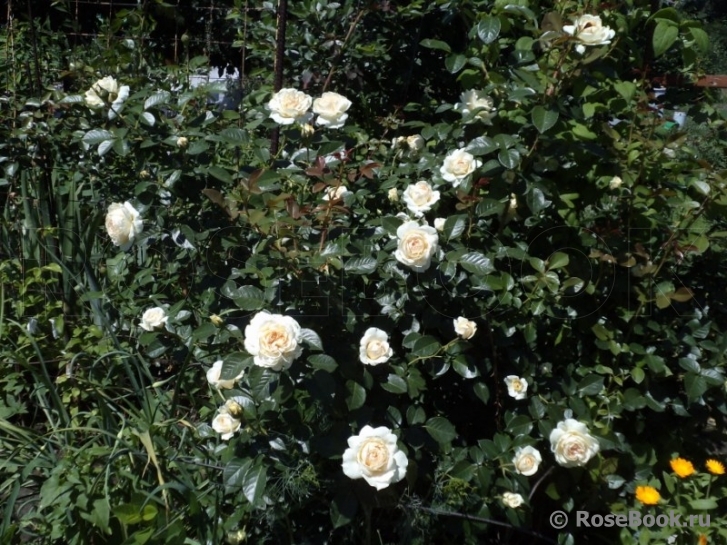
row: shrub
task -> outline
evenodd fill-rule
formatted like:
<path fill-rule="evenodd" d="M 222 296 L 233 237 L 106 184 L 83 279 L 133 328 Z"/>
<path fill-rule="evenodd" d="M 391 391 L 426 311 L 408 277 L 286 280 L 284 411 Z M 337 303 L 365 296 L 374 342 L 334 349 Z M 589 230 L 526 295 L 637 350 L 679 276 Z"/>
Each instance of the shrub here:
<path fill-rule="evenodd" d="M 652 14 L 643 0 L 602 8 L 591 2 L 496 1 L 404 5 L 302 2 L 290 10 L 286 88 L 298 91 L 273 95 L 269 75 L 258 70 L 236 109 L 222 109 L 208 99 L 227 86 L 189 87 L 189 76 L 206 61 L 194 57 L 177 69 L 156 68 L 139 39 L 99 52 L 77 50 L 67 89 L 32 87 L 16 72 L 2 122 L 6 196 L 2 282 L 3 395 L 4 539 L 60 543 L 373 542 L 575 542 L 664 540 L 674 533 L 684 543 L 725 534 L 721 527 L 587 529 L 577 526 L 574 512 L 619 513 L 676 497 L 674 476 L 659 477 L 675 456 L 706 460 L 703 425 L 721 428 L 724 404 L 722 281 L 724 183 L 723 172 L 699 160 L 651 108 L 646 68 L 654 57 L 678 51 L 688 77 L 705 43 L 701 28 L 669 7 Z M 269 60 L 274 14 L 266 4 L 253 28 L 238 27 L 252 56 Z M 717 475 L 704 497 L 696 487 L 690 513 L 714 509 L 726 492 Z M 403 42 L 413 70 L 402 77 L 387 54 Z M 689 111 L 695 120 L 717 120 L 710 104 L 701 102 Z M 314 101 L 330 90 L 350 100 L 323 104 Z M 554 511 L 570 514 L 571 522 L 561 527 Z M 445 21 L 427 35 L 425 21 Z M 421 23 L 416 43 L 405 33 Z M 326 29 L 336 47 L 318 39 Z"/>

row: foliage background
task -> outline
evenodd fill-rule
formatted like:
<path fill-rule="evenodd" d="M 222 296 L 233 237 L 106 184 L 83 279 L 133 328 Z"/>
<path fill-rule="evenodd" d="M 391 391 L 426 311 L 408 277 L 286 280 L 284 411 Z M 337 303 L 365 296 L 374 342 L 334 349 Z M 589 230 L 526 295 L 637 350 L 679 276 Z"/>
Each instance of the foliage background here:
<path fill-rule="evenodd" d="M 82 20 L 71 16 L 75 2 L 57 2 L 47 11 L 16 10 L 2 35 L 2 248 L 0 451 L 3 542 L 73 543 L 364 542 L 402 543 L 451 542 L 655 542 L 666 535 L 605 528 L 597 534 L 570 526 L 558 533 L 547 522 L 552 510 L 608 512 L 632 508 L 634 487 L 649 481 L 668 496 L 676 484 L 663 475 L 673 453 L 704 460 L 708 452 L 721 454 L 724 423 L 724 217 L 723 112 L 708 98 L 679 91 L 665 100 L 688 106 L 689 119 L 720 144 L 706 151 L 652 110 L 647 67 L 661 54 L 689 78 L 699 70 L 705 42 L 690 14 L 666 10 L 650 19 L 650 2 L 519 2 L 296 2 L 290 9 L 285 66 L 286 84 L 319 95 L 325 84 L 355 101 L 349 121 L 340 132 L 319 131 L 308 141 L 296 130 L 283 131 L 280 154 L 270 156 L 271 123 L 263 107 L 271 95 L 275 16 L 272 4 L 252 9 L 240 0 L 216 11 L 194 1 L 183 13 L 159 1 Z M 458 192 L 446 184 L 435 216 L 448 218 L 432 270 L 416 276 L 392 259 L 401 205 L 387 201 L 388 189 L 436 177 L 445 154 L 463 144 L 485 164 Z M 380 493 L 342 476 L 339 460 L 348 438 L 367 423 L 394 428 L 411 462 L 407 480 Z M 242 346 L 242 331 L 252 315 L 261 308 L 293 316 L 319 335 L 289 372 L 279 374 L 255 368 Z M 614 44 L 576 57 L 562 38 L 549 47 L 541 38 L 544 16 L 554 10 L 566 21 L 580 13 L 599 13 L 618 33 Z M 548 434 L 567 413 L 586 423 L 601 442 L 602 454 L 585 469 L 558 468 L 549 451 Z M 244 407 L 245 428 L 227 444 L 208 425 L 223 399 L 206 384 L 203 373 L 216 359 L 224 359 L 226 376 L 247 372 L 239 387 L 228 393 Z M 146 219 L 142 240 L 127 254 L 113 247 L 101 227 L 109 203 L 132 200 Z M 133 89 L 122 116 L 114 122 L 85 108 L 77 98 L 100 77 L 110 74 Z M 386 366 L 365 369 L 357 360 L 358 339 L 370 325 L 389 331 L 397 356 Z M 461 91 L 473 88 L 492 94 L 499 112 L 492 125 L 466 124 L 453 108 Z M 241 82 L 191 88 L 189 77 L 205 71 L 209 59 L 232 63 L 243 75 Z M 536 477 L 527 480 L 509 467 L 516 446 L 537 445 L 545 460 Z M 163 332 L 143 333 L 137 324 L 144 309 L 167 304 L 171 325 Z M 419 157 L 405 159 L 390 149 L 391 137 L 420 133 L 428 143 Z M 502 379 L 511 373 L 528 378 L 529 397 L 521 403 L 508 398 Z M 478 322 L 478 334 L 471 342 L 455 341 L 451 320 L 461 314 Z M 343 183 L 353 191 L 339 206 L 320 200 L 324 188 Z M 525 509 L 506 509 L 499 498 L 508 490 L 529 498 Z M 652 39 L 656 24 L 676 30 L 672 43 Z M 715 485 L 708 498 L 723 507 L 724 485 Z M 680 539 L 693 544 L 697 534 L 686 529 Z M 624 179 L 622 188 L 608 188 L 613 175 Z M 80 31 L 98 23 L 88 40 Z M 519 203 L 513 220 L 510 195 Z"/>

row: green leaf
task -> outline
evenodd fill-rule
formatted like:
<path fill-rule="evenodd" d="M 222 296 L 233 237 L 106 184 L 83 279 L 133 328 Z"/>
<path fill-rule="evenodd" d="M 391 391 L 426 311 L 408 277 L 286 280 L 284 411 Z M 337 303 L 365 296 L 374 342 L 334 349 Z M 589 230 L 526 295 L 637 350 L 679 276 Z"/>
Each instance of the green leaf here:
<path fill-rule="evenodd" d="M 246 471 L 242 479 L 241 485 L 243 493 L 252 506 L 260 504 L 267 482 L 267 473 L 266 468 L 261 461 L 258 461 L 255 466 Z"/>
<path fill-rule="evenodd" d="M 589 374 L 580 381 L 578 385 L 578 393 L 582 396 L 597 395 L 604 389 L 604 379 L 602 376 L 595 374 Z"/>
<path fill-rule="evenodd" d="M 489 274 L 495 270 L 490 259 L 482 254 L 477 252 L 472 252 L 464 255 L 460 258 L 459 262 L 462 267 L 469 272 L 480 275 L 485 275 Z"/>
<path fill-rule="evenodd" d="M 481 136 L 474 139 L 469 143 L 465 149 L 467 151 L 473 155 L 478 156 L 487 154 L 492 152 L 498 149 L 497 144 L 490 138 L 485 136 Z"/>
<path fill-rule="evenodd" d="M 715 499 L 709 498 L 700 499 L 690 500 L 689 503 L 690 507 L 695 510 L 714 510 L 718 508 L 718 505 Z"/>
<path fill-rule="evenodd" d="M 631 101 L 636 91 L 636 86 L 633 82 L 627 81 L 619 81 L 614 84 L 614 88 L 627 102 Z"/>
<path fill-rule="evenodd" d="M 148 112 L 143 112 L 140 116 L 140 120 L 146 125 L 152 127 L 154 126 L 156 122 L 156 118 L 155 117 L 152 113 Z"/>
<path fill-rule="evenodd" d="M 467 62 L 467 58 L 461 54 L 454 54 L 449 56 L 445 60 L 445 66 L 449 72 L 454 74 L 460 72 Z"/>
<path fill-rule="evenodd" d="M 235 493 L 242 485 L 246 473 L 252 466 L 254 460 L 248 459 L 233 459 L 227 464 L 223 470 L 223 483 L 227 493 Z"/>
<path fill-rule="evenodd" d="M 415 341 L 412 350 L 412 355 L 418 357 L 428 357 L 437 353 L 440 349 L 441 345 L 437 338 L 427 335 L 419 338 Z"/>
<path fill-rule="evenodd" d="M 385 390 L 392 393 L 399 394 L 403 394 L 407 392 L 407 384 L 405 380 L 397 375 L 393 374 L 389 374 L 387 378 L 387 382 L 380 385 Z"/>
<path fill-rule="evenodd" d="M 213 165 L 208 168 L 208 173 L 215 178 L 223 182 L 228 183 L 232 183 L 232 178 L 229 172 L 225 169 L 217 165 Z"/>
<path fill-rule="evenodd" d="M 552 270 L 564 267 L 568 265 L 569 261 L 569 256 L 562 252 L 556 252 L 550 256 L 548 260 L 548 269 Z"/>
<path fill-rule="evenodd" d="M 366 389 L 360 384 L 352 380 L 348 380 L 346 383 L 346 388 L 350 394 L 345 401 L 349 410 L 355 410 L 362 407 L 364 405 L 366 398 Z"/>
<path fill-rule="evenodd" d="M 527 205 L 534 215 L 551 205 L 551 201 L 547 200 L 542 190 L 534 186 L 525 196 Z"/>
<path fill-rule="evenodd" d="M 657 58 L 664 54 L 677 40 L 679 33 L 678 27 L 673 24 L 673 23 L 662 20 L 655 27 L 652 39 L 652 44 L 654 57 Z"/>
<path fill-rule="evenodd" d="M 308 345 L 308 346 L 320 351 L 323 351 L 322 341 L 319 335 L 314 331 L 310 329 L 305 328 L 301 328 L 300 332 L 301 340 Z"/>
<path fill-rule="evenodd" d="M 97 150 L 98 155 L 101 156 L 105 155 L 110 149 L 114 146 L 115 140 L 111 139 L 113 140 L 107 140 L 103 142 L 100 143 Z"/>
<path fill-rule="evenodd" d="M 236 144 L 243 144 L 249 141 L 246 131 L 242 129 L 235 127 L 232 127 L 222 130 L 219 135 L 221 139 L 229 143 Z"/>
<path fill-rule="evenodd" d="M 372 257 L 358 257 L 347 260 L 344 265 L 344 270 L 350 273 L 365 275 L 370 275 L 377 269 L 378 263 L 376 259 Z"/>
<path fill-rule="evenodd" d="M 431 49 L 441 50 L 451 54 L 451 49 L 449 45 L 443 41 L 432 39 L 424 39 L 419 43 L 424 47 Z"/>
<path fill-rule="evenodd" d="M 695 43 L 702 54 L 706 54 L 710 48 L 710 42 L 708 34 L 702 29 L 697 27 L 690 27 L 689 31 Z"/>
<path fill-rule="evenodd" d="M 144 109 L 146 110 L 155 106 L 167 103 L 171 96 L 169 92 L 165 91 L 161 91 L 154 94 L 147 98 L 144 104 Z"/>
<path fill-rule="evenodd" d="M 684 382 L 687 395 L 690 402 L 694 402 L 700 399 L 703 394 L 707 391 L 708 387 L 706 379 L 702 376 L 693 372 L 687 372 L 684 378 Z"/>
<path fill-rule="evenodd" d="M 542 106 L 538 105 L 531 111 L 531 119 L 533 124 L 540 134 L 545 132 L 554 126 L 558 120 L 559 116 L 558 111 L 551 109 L 547 109 Z"/>
<path fill-rule="evenodd" d="M 315 354 L 308 357 L 307 359 L 314 369 L 320 369 L 330 373 L 334 372 L 338 367 L 337 361 L 331 357 L 327 355 L 323 354 Z"/>
<path fill-rule="evenodd" d="M 104 532 L 110 534 L 111 532 L 108 525 L 110 516 L 110 506 L 107 498 L 99 499 L 93 501 L 93 508 L 89 514 L 89 521 Z"/>
<path fill-rule="evenodd" d="M 639 367 L 634 367 L 631 371 L 631 376 L 632 378 L 636 384 L 641 384 L 645 378 L 645 373 L 643 369 Z"/>
<path fill-rule="evenodd" d="M 90 145 L 99 144 L 105 141 L 113 140 L 114 136 L 110 131 L 98 129 L 94 129 L 84 134 L 82 141 L 86 144 Z"/>
<path fill-rule="evenodd" d="M 507 169 L 512 170 L 516 168 L 520 162 L 520 153 L 515 149 L 509 149 L 507 150 L 501 150 L 498 154 L 498 159 L 500 163 Z"/>
<path fill-rule="evenodd" d="M 355 518 L 358 510 L 359 502 L 350 487 L 338 492 L 331 503 L 330 516 L 334 528 L 339 528 L 348 524 Z"/>
<path fill-rule="evenodd" d="M 578 139 L 585 140 L 593 140 L 597 138 L 597 135 L 590 130 L 589 128 L 584 125 L 579 123 L 575 123 L 574 128 L 573 126 L 572 132 Z"/>
<path fill-rule="evenodd" d="M 477 24 L 476 31 L 479 38 L 485 44 L 491 44 L 498 36 L 501 29 L 501 23 L 498 17 L 487 15 L 485 15 L 481 21 Z"/>
<path fill-rule="evenodd" d="M 232 380 L 239 376 L 244 370 L 252 365 L 253 359 L 252 357 L 241 352 L 234 352 L 223 357 L 223 362 L 222 369 L 220 373 L 220 380 Z"/>
<path fill-rule="evenodd" d="M 519 415 L 514 417 L 506 423 L 506 431 L 515 437 L 528 435 L 533 427 L 533 423 L 529 417 L 525 415 Z"/>
<path fill-rule="evenodd" d="M 456 239 L 463 233 L 467 225 L 467 216 L 463 215 L 455 215 L 453 216 L 449 216 L 446 220 L 442 232 L 443 238 L 449 241 Z"/>
<path fill-rule="evenodd" d="M 434 417 L 429 419 L 423 427 L 427 430 L 431 437 L 441 444 L 448 444 L 458 436 L 455 428 L 445 417 Z"/>

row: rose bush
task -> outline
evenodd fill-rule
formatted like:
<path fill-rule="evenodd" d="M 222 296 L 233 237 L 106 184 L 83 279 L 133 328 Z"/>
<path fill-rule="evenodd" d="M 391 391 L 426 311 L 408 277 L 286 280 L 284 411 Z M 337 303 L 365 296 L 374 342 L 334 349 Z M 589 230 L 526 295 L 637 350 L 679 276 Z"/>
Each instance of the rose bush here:
<path fill-rule="evenodd" d="M 673 452 L 697 460 L 706 437 L 718 436 L 724 405 L 725 320 L 723 315 L 724 175 L 692 150 L 681 132 L 652 109 L 650 73 L 661 59 L 691 79 L 705 39 L 698 25 L 668 8 L 653 14 L 647 1 L 633 0 L 598 8 L 587 2 L 360 3 L 290 1 L 283 90 L 273 89 L 271 37 L 279 17 L 273 4 L 205 11 L 210 26 L 219 12 L 243 49 L 242 82 L 192 86 L 206 65 L 193 38 L 179 44 L 177 66 L 157 65 L 161 7 L 151 2 L 118 16 L 94 48 L 16 48 L 34 34 L 21 17 L 3 32 L 25 31 L 6 43 L 14 55 L 0 56 L 10 89 L 0 117 L 4 203 L 2 360 L 2 452 L 9 453 L 0 499 L 7 505 L 0 532 L 14 541 L 180 543 L 290 542 L 301 535 L 332 542 L 440 543 L 630 542 L 663 539 L 656 531 L 549 526 L 550 512 L 624 512 L 634 505 L 637 486 L 657 486 Z M 88 108 L 85 93 L 107 72 L 134 86 L 118 111 L 102 86 Z M 707 100 L 671 91 L 700 123 L 724 123 Z M 724 528 L 678 529 L 682 542 L 725 537 Z M 328 89 L 340 89 L 351 99 L 328 97 Z M 724 488 L 714 484 L 711 499 L 725 497 Z M 46 78 L 64 73 L 62 86 Z"/>

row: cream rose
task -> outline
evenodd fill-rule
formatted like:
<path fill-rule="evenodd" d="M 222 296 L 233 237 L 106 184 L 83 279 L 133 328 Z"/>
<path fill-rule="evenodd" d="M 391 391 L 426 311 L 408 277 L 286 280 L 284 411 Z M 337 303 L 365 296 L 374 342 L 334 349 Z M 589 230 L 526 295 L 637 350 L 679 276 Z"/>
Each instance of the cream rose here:
<path fill-rule="evenodd" d="M 602 22 L 599 16 L 584 14 L 576 19 L 573 25 L 563 25 L 563 31 L 572 36 L 579 42 L 576 46 L 576 51 L 582 55 L 585 51 L 587 46 L 596 46 L 609 44 L 615 35 L 615 31 L 607 26 L 603 26 Z"/>
<path fill-rule="evenodd" d="M 308 111 L 311 107 L 312 103 L 312 98 L 308 95 L 300 91 L 289 88 L 284 88 L 273 95 L 267 106 L 270 111 L 270 116 L 273 120 L 282 125 L 290 125 L 297 122 L 302 123 L 306 123 L 310 117 Z"/>
<path fill-rule="evenodd" d="M 510 375 L 505 377 L 504 381 L 508 389 L 508 394 L 512 397 L 517 400 L 525 399 L 528 386 L 527 380 L 514 375 Z"/>
<path fill-rule="evenodd" d="M 139 213 L 128 201 L 122 204 L 118 203 L 113 203 L 109 206 L 105 220 L 105 227 L 114 245 L 119 246 L 123 252 L 130 248 L 138 234 L 142 232 L 143 228 L 143 221 Z"/>
<path fill-rule="evenodd" d="M 347 111 L 352 104 L 346 97 L 334 92 L 324 92 L 321 96 L 313 101 L 313 112 L 317 114 L 316 124 L 330 128 L 339 128 L 343 126 L 348 116 Z"/>
<path fill-rule="evenodd" d="M 163 327 L 167 322 L 168 318 L 165 310 L 161 307 L 155 307 L 146 310 L 143 314 L 139 326 L 146 331 L 151 331 Z"/>
<path fill-rule="evenodd" d="M 425 181 L 420 181 L 415 184 L 409 185 L 403 193 L 403 200 L 406 204 L 408 209 L 417 217 L 421 217 L 425 212 L 429 211 L 434 204 L 440 200 L 440 191 L 434 191 L 429 183 Z"/>
<path fill-rule="evenodd" d="M 390 188 L 387 195 L 390 202 L 397 202 L 399 201 L 399 197 L 398 190 L 395 188 Z"/>
<path fill-rule="evenodd" d="M 521 506 L 524 502 L 523 497 L 517 493 L 505 492 L 502 497 L 503 502 L 507 507 L 512 508 L 517 508 Z"/>
<path fill-rule="evenodd" d="M 569 418 L 558 423 L 556 428 L 550 434 L 551 449 L 555 456 L 557 463 L 564 467 L 576 467 L 585 465 L 594 456 L 599 452 L 600 446 L 597 439 L 590 435 L 586 425 L 574 419 Z"/>
<path fill-rule="evenodd" d="M 463 120 L 467 121 L 482 120 L 489 124 L 495 114 L 495 110 L 493 101 L 481 91 L 475 90 L 470 90 L 460 94 L 460 102 L 455 104 L 455 109 L 461 113 Z"/>
<path fill-rule="evenodd" d="M 370 485 L 379 490 L 386 488 L 391 484 L 401 481 L 405 477 L 408 464 L 407 456 L 397 448 L 397 437 L 386 427 L 373 428 L 367 425 L 362 428 L 359 434 L 348 439 L 348 446 L 343 455 L 342 468 L 345 475 L 352 479 L 358 479 L 362 478 Z"/>
<path fill-rule="evenodd" d="M 119 93 L 119 86 L 117 80 L 110 76 L 106 76 L 93 84 L 90 89 L 85 92 L 84 101 L 89 108 L 96 109 L 102 108 L 116 99 Z"/>
<path fill-rule="evenodd" d="M 474 158 L 471 154 L 464 150 L 458 149 L 447 155 L 441 168 L 440 172 L 444 180 L 451 182 L 455 188 L 459 186 L 465 178 L 471 174 L 476 169 L 482 166 L 482 162 Z"/>
<path fill-rule="evenodd" d="M 188 146 L 189 142 L 187 138 L 182 136 L 181 136 L 177 138 L 176 143 L 177 147 L 181 148 L 185 148 Z"/>
<path fill-rule="evenodd" d="M 388 342 L 388 335 L 383 330 L 376 328 L 368 328 L 360 340 L 359 353 L 359 357 L 361 362 L 368 365 L 376 365 L 387 362 L 394 353 Z"/>
<path fill-rule="evenodd" d="M 541 455 L 538 450 L 531 446 L 524 447 L 521 447 L 516 450 L 512 462 L 517 472 L 525 476 L 531 476 L 536 473 L 542 460 Z"/>
<path fill-rule="evenodd" d="M 438 249 L 438 235 L 436 229 L 428 225 L 420 225 L 415 221 L 407 221 L 397 229 L 398 247 L 394 255 L 399 262 L 410 267 L 414 272 L 424 272 L 430 267 L 432 257 Z"/>
<path fill-rule="evenodd" d="M 344 186 L 340 186 L 336 188 L 329 188 L 325 193 L 322 199 L 326 201 L 336 201 L 344 198 L 344 197 L 351 192 Z"/>
<path fill-rule="evenodd" d="M 458 317 L 457 319 L 453 320 L 455 332 L 464 339 L 469 339 L 473 337 L 476 332 L 477 327 L 476 323 L 467 319 L 463 317 Z"/>
<path fill-rule="evenodd" d="M 623 181 L 620 177 L 616 176 L 614 176 L 609 182 L 609 187 L 611 190 L 615 190 L 619 188 L 620 188 L 623 183 Z"/>
<path fill-rule="evenodd" d="M 224 380 L 220 378 L 223 365 L 223 360 L 218 360 L 213 363 L 211 368 L 207 370 L 206 376 L 208 383 L 215 388 L 220 389 L 230 389 L 234 387 L 236 381 L 243 377 L 243 371 L 236 377 L 232 379 L 228 379 Z"/>
<path fill-rule="evenodd" d="M 241 428 L 241 421 L 235 418 L 230 414 L 223 407 L 220 411 L 214 418 L 212 422 L 212 428 L 221 435 L 221 440 L 228 440 Z"/>
<path fill-rule="evenodd" d="M 302 348 L 299 344 L 301 340 L 301 329 L 298 323 L 291 317 L 261 311 L 255 315 L 245 329 L 245 337 L 244 344 L 245 348 L 254 358 L 254 363 L 259 366 L 270 368 L 277 371 L 289 368 L 294 360 L 302 354 Z"/>
<path fill-rule="evenodd" d="M 445 218 L 435 218 L 434 222 L 434 226 L 435 228 L 438 232 L 442 232 L 443 231 L 446 220 Z"/>
<path fill-rule="evenodd" d="M 406 137 L 406 143 L 408 146 L 409 150 L 412 154 L 416 154 L 424 148 L 425 142 L 421 135 L 413 135 Z"/>
<path fill-rule="evenodd" d="M 94 83 L 90 89 L 86 91 L 84 98 L 86 105 L 92 109 L 100 109 L 109 104 L 111 105 L 108 115 L 108 119 L 114 119 L 119 112 L 123 109 L 123 104 L 128 97 L 131 89 L 127 86 L 120 86 L 115 78 L 107 76 Z"/>

